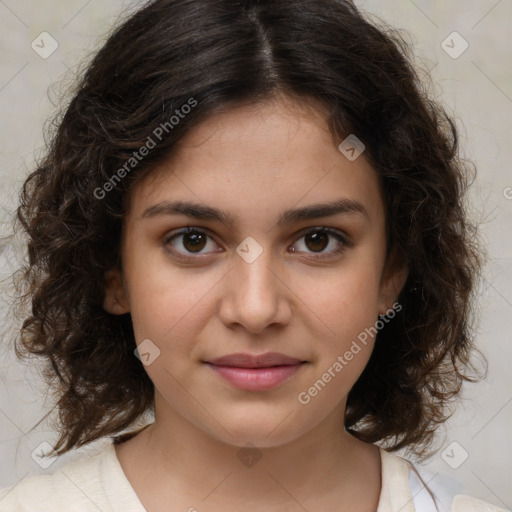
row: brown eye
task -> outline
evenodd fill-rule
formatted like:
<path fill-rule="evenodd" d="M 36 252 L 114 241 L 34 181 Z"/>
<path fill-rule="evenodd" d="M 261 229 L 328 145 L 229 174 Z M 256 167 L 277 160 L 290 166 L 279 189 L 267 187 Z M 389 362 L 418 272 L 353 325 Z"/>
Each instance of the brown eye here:
<path fill-rule="evenodd" d="M 292 252 L 304 252 L 311 255 L 310 258 L 317 259 L 331 257 L 341 253 L 347 248 L 352 246 L 352 244 L 345 234 L 336 230 L 325 228 L 315 228 L 310 230 L 297 241 L 295 245 L 303 246 L 305 248 L 292 248 Z M 329 250 L 324 250 L 329 247 L 333 247 Z"/>
<path fill-rule="evenodd" d="M 195 228 L 188 228 L 165 238 L 165 245 L 169 247 L 170 251 L 180 257 L 187 257 L 188 255 L 199 254 L 206 254 L 207 252 L 215 252 L 215 247 L 217 246 L 206 232 Z M 207 248 L 211 249 L 208 251 L 203 250 Z"/>
<path fill-rule="evenodd" d="M 187 233 L 183 235 L 183 245 L 188 251 L 193 252 L 197 252 L 201 251 L 204 247 L 206 243 L 206 237 L 203 233 L 197 232 L 193 232 L 191 233 Z"/>
<path fill-rule="evenodd" d="M 327 247 L 329 240 L 329 235 L 324 232 L 314 232 L 309 234 L 305 238 L 306 242 L 306 246 L 310 249 L 314 251 L 323 251 Z"/>

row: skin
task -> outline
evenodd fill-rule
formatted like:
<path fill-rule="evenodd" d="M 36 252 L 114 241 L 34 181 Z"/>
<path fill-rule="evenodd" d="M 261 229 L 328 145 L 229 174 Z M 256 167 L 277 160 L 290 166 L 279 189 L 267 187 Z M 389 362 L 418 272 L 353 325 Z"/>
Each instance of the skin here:
<path fill-rule="evenodd" d="M 131 313 L 137 344 L 148 338 L 160 349 L 160 355 L 145 369 L 155 385 L 155 423 L 116 449 L 120 464 L 143 505 L 150 512 L 165 510 L 228 510 L 268 511 L 324 510 L 376 511 L 381 488 L 380 457 L 377 447 L 356 440 L 342 429 L 347 394 L 367 364 L 374 342 L 370 341 L 306 406 L 297 401 L 299 392 L 308 390 L 366 328 L 393 305 L 405 280 L 406 271 L 392 260 L 386 260 L 385 206 L 377 174 L 363 155 L 351 162 L 339 150 L 328 128 L 323 107 L 280 96 L 262 103 L 234 107 L 207 119 L 184 137 L 172 155 L 134 188 L 125 219 L 122 251 L 123 269 L 107 272 L 104 309 L 115 314 Z M 258 354 L 278 352 L 307 361 L 294 376 L 274 389 L 254 392 L 235 389 L 202 362 L 237 352 Z M 237 220 L 231 228 L 219 222 L 178 215 L 142 216 L 147 209 L 163 201 L 191 201 L 227 211 Z M 334 201 L 346 198 L 361 204 L 366 213 L 348 212 L 281 225 L 276 222 L 285 210 Z M 250 264 L 238 255 L 235 249 L 250 235 L 264 251 Z M 186 236 L 170 237 L 189 225 L 209 234 L 196 250 Z M 346 245 L 331 234 L 324 245 L 312 242 L 310 236 L 325 226 L 339 232 L 350 242 Z M 260 459 L 251 468 L 243 464 L 237 455 L 250 442 Z"/>

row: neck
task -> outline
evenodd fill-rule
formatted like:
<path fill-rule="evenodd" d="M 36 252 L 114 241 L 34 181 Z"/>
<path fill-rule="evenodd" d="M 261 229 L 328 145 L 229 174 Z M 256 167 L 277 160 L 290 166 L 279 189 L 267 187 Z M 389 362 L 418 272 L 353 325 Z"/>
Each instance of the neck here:
<path fill-rule="evenodd" d="M 349 510 L 357 511 L 353 504 L 361 499 L 361 491 L 368 497 L 369 509 L 375 510 L 380 492 L 380 457 L 377 447 L 359 441 L 342 429 L 344 410 L 335 410 L 325 419 L 302 435 L 276 446 L 264 446 L 265 442 L 243 443 L 233 445 L 209 435 L 170 408 L 159 408 L 159 397 L 155 403 L 155 422 L 131 440 L 118 446 L 118 457 L 127 477 L 147 510 L 159 510 L 157 503 L 165 494 L 176 503 L 176 496 L 187 496 L 189 507 L 191 502 L 208 504 L 208 510 L 222 509 L 229 502 L 231 507 L 238 505 L 246 510 L 253 510 L 246 504 L 254 504 L 254 510 L 261 510 L 264 504 L 268 510 L 299 510 L 298 504 L 308 510 L 320 510 L 319 504 L 337 504 L 334 508 L 342 510 L 341 505 L 345 501 Z M 275 429 L 289 427 L 285 421 Z M 365 491 L 361 486 L 372 487 Z"/>

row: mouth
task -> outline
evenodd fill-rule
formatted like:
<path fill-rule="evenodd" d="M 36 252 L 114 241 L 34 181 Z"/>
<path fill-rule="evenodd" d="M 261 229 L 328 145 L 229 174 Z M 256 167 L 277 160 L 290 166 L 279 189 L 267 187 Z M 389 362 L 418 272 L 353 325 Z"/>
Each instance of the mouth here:
<path fill-rule="evenodd" d="M 239 354 L 233 354 L 214 359 L 210 361 L 202 361 L 208 366 L 225 381 L 229 383 L 236 388 L 248 391 L 263 391 L 273 389 L 293 377 L 309 361 L 305 361 L 278 353 L 267 353 L 261 355 Z"/>

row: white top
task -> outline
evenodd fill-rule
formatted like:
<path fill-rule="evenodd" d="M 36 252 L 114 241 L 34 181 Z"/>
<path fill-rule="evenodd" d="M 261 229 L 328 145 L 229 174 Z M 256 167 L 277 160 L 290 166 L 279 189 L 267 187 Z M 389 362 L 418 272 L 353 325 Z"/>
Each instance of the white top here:
<path fill-rule="evenodd" d="M 141 503 L 125 475 L 116 454 L 114 444 L 110 444 L 107 449 L 97 454 L 80 459 L 61 468 L 52 475 L 33 476 L 23 479 L 13 486 L 0 490 L 0 512 L 147 512 Z M 508 512 L 503 509 L 491 505 L 477 499 L 462 495 L 447 498 L 442 496 L 442 491 L 437 492 L 431 484 L 429 488 L 438 502 L 438 509 L 422 481 L 411 463 L 400 457 L 380 449 L 381 459 L 382 485 L 377 512 Z"/>

